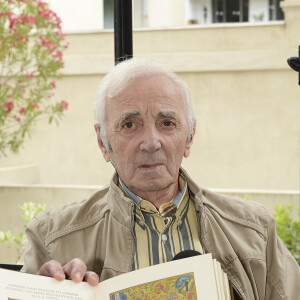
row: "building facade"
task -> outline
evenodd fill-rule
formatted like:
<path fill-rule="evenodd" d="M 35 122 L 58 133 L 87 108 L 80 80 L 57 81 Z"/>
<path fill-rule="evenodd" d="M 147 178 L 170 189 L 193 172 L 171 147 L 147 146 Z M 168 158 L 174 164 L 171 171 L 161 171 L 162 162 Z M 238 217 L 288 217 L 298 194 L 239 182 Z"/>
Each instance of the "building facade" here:
<path fill-rule="evenodd" d="M 283 12 L 280 6 L 280 0 L 133 0 L 133 26 L 136 28 L 146 28 L 194 25 L 207 25 L 217 23 L 258 22 L 266 22 L 279 20 L 283 20 Z M 114 0 L 90 0 L 86 1 L 76 0 L 49 0 L 50 6 L 63 20 L 63 29 L 68 32 L 85 31 L 91 31 L 107 29 L 112 29 L 114 25 L 114 19 L 113 15 L 114 7 Z"/>

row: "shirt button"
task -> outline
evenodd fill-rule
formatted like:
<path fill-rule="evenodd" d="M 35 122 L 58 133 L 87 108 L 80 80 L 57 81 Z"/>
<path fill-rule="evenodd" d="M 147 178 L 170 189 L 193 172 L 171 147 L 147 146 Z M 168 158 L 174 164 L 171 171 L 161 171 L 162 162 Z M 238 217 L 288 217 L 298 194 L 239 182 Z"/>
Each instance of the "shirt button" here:
<path fill-rule="evenodd" d="M 163 242 L 167 241 L 168 238 L 167 237 L 165 234 L 162 234 L 162 238 Z"/>
<path fill-rule="evenodd" d="M 182 220 L 180 218 L 178 221 L 178 226 L 181 226 L 182 224 Z"/>

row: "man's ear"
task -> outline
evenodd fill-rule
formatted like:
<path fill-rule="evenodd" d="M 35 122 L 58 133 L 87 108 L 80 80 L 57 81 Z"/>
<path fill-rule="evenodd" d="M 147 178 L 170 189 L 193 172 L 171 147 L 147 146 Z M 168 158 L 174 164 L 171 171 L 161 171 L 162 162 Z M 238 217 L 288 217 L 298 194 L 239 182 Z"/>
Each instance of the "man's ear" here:
<path fill-rule="evenodd" d="M 186 144 L 186 147 L 184 153 L 184 157 L 187 158 L 190 154 L 191 147 L 193 143 L 193 139 L 196 131 L 196 123 L 195 121 L 193 131 L 191 137 L 189 137 L 189 139 Z"/>
<path fill-rule="evenodd" d="M 111 158 L 110 155 L 110 151 L 107 150 L 102 141 L 100 135 L 100 125 L 99 123 L 95 123 L 94 126 L 95 131 L 97 135 L 98 147 L 99 145 L 99 147 L 102 152 L 104 158 L 106 162 L 109 162 Z"/>

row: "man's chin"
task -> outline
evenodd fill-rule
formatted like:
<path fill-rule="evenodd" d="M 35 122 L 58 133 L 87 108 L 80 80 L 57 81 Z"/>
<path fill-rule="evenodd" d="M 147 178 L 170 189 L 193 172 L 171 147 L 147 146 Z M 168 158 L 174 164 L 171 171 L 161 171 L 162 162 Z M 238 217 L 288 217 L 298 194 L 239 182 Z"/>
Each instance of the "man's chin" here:
<path fill-rule="evenodd" d="M 157 192 L 163 190 L 168 187 L 171 183 L 170 181 L 166 180 L 166 177 L 158 176 L 160 177 L 150 178 L 145 178 L 141 179 L 136 182 L 135 183 L 138 189 L 143 192 Z"/>
<path fill-rule="evenodd" d="M 151 168 L 139 168 L 137 173 L 136 171 L 136 180 L 140 182 L 147 181 L 151 182 L 151 181 L 155 182 L 157 181 L 158 182 L 169 176 L 165 170 L 164 166 L 157 166 L 159 167 Z"/>

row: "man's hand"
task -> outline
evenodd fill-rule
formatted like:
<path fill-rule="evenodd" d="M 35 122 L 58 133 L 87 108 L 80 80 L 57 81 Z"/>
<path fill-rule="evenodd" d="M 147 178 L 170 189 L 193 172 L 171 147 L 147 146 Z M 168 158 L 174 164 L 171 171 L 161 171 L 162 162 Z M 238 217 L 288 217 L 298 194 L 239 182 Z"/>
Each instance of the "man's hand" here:
<path fill-rule="evenodd" d="M 70 279 L 77 283 L 84 281 L 88 282 L 92 286 L 96 286 L 99 282 L 99 278 L 97 274 L 91 271 L 87 271 L 87 268 L 84 262 L 81 259 L 75 258 L 62 267 L 60 263 L 54 260 L 49 261 L 43 265 L 40 269 L 37 274 L 44 276 L 52 277 L 60 281 L 66 279 Z"/>

